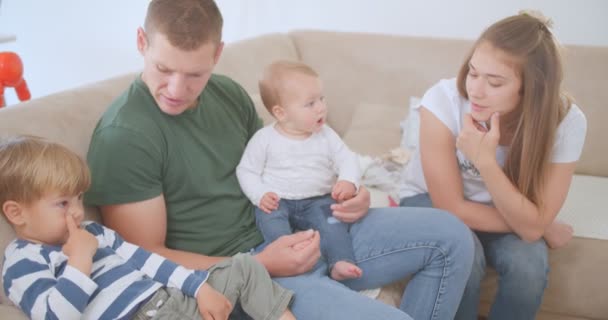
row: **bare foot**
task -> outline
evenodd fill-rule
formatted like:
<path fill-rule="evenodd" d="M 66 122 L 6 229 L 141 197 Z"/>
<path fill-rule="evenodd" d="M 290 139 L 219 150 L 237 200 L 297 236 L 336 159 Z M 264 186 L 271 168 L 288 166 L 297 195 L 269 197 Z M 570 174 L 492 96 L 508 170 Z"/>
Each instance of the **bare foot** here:
<path fill-rule="evenodd" d="M 279 319 L 280 320 L 296 320 L 296 318 L 291 312 L 289 309 L 286 309 L 284 313 L 283 313 Z"/>
<path fill-rule="evenodd" d="M 330 277 L 333 279 L 338 281 L 347 279 L 358 278 L 362 276 L 362 270 L 357 266 L 349 262 L 343 261 L 338 261 L 332 268 Z"/>

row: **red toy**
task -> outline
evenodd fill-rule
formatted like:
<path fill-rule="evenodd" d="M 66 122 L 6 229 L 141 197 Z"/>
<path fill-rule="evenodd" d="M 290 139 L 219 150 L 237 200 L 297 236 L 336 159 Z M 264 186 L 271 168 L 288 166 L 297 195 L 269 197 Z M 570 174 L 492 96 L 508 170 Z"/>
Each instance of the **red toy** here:
<path fill-rule="evenodd" d="M 23 78 L 23 65 L 19 56 L 13 52 L 0 52 L 0 108 L 5 106 L 4 91 L 5 87 L 14 87 L 18 98 L 21 101 L 29 100 L 31 96 L 25 80 Z"/>

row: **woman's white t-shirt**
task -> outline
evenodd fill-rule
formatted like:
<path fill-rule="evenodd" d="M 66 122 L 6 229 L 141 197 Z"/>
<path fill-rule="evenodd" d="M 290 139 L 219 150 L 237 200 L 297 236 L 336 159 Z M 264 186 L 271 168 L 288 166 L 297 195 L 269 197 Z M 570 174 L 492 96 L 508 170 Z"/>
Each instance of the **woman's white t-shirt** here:
<path fill-rule="evenodd" d="M 458 136 L 463 126 L 462 117 L 471 110 L 470 102 L 459 94 L 455 78 L 441 80 L 427 91 L 423 97 L 419 106 L 411 112 L 419 112 L 419 107 L 423 106 L 437 117 L 452 133 L 454 137 Z M 551 162 L 556 163 L 565 163 L 577 161 L 581 154 L 586 132 L 586 119 L 579 107 L 573 104 L 558 127 Z M 462 177 L 464 196 L 468 200 L 487 203 L 493 201 L 478 171 L 468 159 L 457 149 L 458 163 Z M 403 178 L 399 193 L 400 199 L 428 192 L 423 173 L 419 150 L 417 148 L 402 173 Z M 508 150 L 506 146 L 498 146 L 496 153 L 497 162 L 503 167 Z"/>

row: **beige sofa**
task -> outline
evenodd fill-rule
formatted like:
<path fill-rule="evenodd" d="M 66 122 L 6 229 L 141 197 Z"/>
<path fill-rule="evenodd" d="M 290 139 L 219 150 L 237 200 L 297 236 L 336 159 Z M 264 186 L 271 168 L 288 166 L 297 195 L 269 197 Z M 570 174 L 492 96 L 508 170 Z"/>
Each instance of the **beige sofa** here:
<path fill-rule="evenodd" d="M 392 36 L 387 35 L 306 31 L 297 31 L 286 34 L 273 34 L 231 44 L 225 50 L 216 71 L 233 77 L 249 91 L 258 105 L 257 80 L 264 65 L 276 59 L 290 59 L 301 60 L 309 64 L 319 72 L 325 83 L 327 98 L 330 107 L 329 122 L 354 150 L 363 154 L 378 155 L 400 145 L 399 123 L 407 114 L 409 97 L 422 95 L 425 89 L 440 79 L 455 76 L 465 54 L 472 43 L 468 41 Z M 608 239 L 608 216 L 601 216 L 605 211 L 600 204 L 600 197 L 608 193 L 608 153 L 601 127 L 608 118 L 608 89 L 608 48 L 580 47 L 568 47 L 566 55 L 566 85 L 588 117 L 588 133 L 586 143 L 569 196 L 560 217 L 574 222 L 577 236 L 566 248 L 550 252 L 551 270 L 549 283 L 538 319 L 608 319 L 608 277 L 604 274 L 608 263 L 608 240 L 594 239 L 588 237 Z M 91 134 L 98 118 L 111 101 L 129 85 L 135 74 L 128 75 L 69 90 L 0 110 L 0 134 L 24 133 L 42 136 L 65 144 L 81 155 L 85 155 Z M 480 313 L 487 313 L 495 286 L 496 274 L 490 273 L 483 285 L 484 289 Z M 22 318 L 23 314 L 9 304 L 3 292 L 0 296 L 0 319 Z M 0 249 L 15 235 L 5 220 L 0 220 Z M 397 285 L 383 289 L 379 298 L 389 303 L 397 299 L 400 293 Z M 100 219 L 95 209 L 87 208 L 88 217 Z M 374 204 L 383 203 L 385 198 L 374 193 Z M 260 108 L 260 114 L 267 117 L 265 111 Z"/>

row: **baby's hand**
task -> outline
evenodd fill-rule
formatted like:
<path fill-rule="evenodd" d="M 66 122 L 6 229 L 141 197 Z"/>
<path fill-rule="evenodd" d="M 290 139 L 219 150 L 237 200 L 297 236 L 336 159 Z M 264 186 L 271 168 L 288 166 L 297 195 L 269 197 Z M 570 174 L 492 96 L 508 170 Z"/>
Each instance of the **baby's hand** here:
<path fill-rule="evenodd" d="M 332 193 L 332 198 L 338 202 L 341 202 L 350 199 L 354 196 L 356 192 L 356 188 L 354 184 L 348 181 L 341 180 L 336 183 L 333 188 Z"/>
<path fill-rule="evenodd" d="M 62 250 L 67 257 L 68 255 L 68 261 L 70 265 L 78 269 L 82 272 L 89 275 L 92 264 L 92 259 L 98 248 L 98 242 L 97 238 L 87 231 L 79 227 L 74 220 L 72 215 L 68 214 L 66 217 L 66 224 L 68 232 L 68 238 L 65 244 L 63 245 Z"/>
<path fill-rule="evenodd" d="M 199 290 L 196 298 L 200 315 L 203 319 L 226 320 L 231 312 L 232 310 L 232 304 L 227 298 L 208 284 L 204 283 Z"/>
<path fill-rule="evenodd" d="M 264 211 L 264 212 L 269 214 L 273 211 L 277 209 L 278 209 L 279 205 L 280 198 L 279 197 L 276 193 L 272 192 L 266 192 L 260 201 L 259 208 Z"/>

